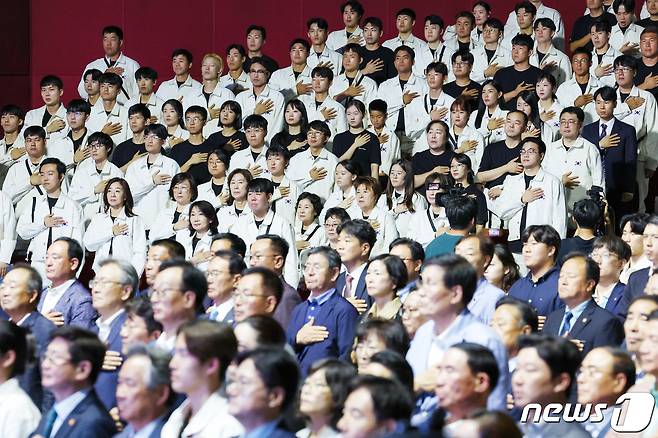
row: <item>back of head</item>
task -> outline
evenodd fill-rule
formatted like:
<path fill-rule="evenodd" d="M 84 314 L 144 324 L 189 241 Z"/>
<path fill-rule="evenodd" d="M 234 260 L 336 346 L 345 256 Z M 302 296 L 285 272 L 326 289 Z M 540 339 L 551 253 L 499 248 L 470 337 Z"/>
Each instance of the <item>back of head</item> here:
<path fill-rule="evenodd" d="M 2 368 L 11 367 L 11 371 L 9 374 L 9 378 L 15 377 L 24 373 L 28 355 L 27 334 L 25 330 L 14 323 L 6 320 L 0 320 L 0 355 L 4 356 Z M 14 360 L 12 365 L 5 365 L 8 361 L 5 355 L 10 351 L 14 351 Z"/>
<path fill-rule="evenodd" d="M 468 230 L 474 225 L 477 214 L 477 202 L 469 196 L 454 196 L 448 195 L 443 197 L 443 202 L 445 206 L 446 215 L 448 219 L 451 229 L 456 230 Z"/>

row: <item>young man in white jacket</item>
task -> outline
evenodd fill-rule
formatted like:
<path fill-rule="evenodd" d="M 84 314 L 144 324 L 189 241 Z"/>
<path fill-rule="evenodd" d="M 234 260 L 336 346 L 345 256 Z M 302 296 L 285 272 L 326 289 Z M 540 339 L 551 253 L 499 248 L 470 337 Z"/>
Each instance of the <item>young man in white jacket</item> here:
<path fill-rule="evenodd" d="M 310 45 L 305 39 L 293 39 L 289 46 L 289 50 L 291 65 L 280 69 L 272 73 L 269 83 L 270 87 L 282 93 L 286 101 L 290 100 L 296 97 L 305 95 L 310 92 L 311 74 L 311 68 L 307 65 L 310 49 Z"/>
<path fill-rule="evenodd" d="M 295 236 L 292 224 L 282 217 L 271 210 L 270 203 L 274 190 L 272 182 L 263 178 L 256 178 L 248 184 L 247 202 L 251 211 L 248 215 L 239 217 L 237 221 L 228 230 L 240 237 L 249 248 L 259 235 L 266 234 L 276 234 L 286 240 L 291 248 L 295 248 Z M 286 259 L 284 270 L 284 277 L 287 283 L 296 288 L 298 281 L 298 260 L 296 251 L 291 251 Z M 246 256 L 246 261 L 251 257 L 248 249 Z"/>
<path fill-rule="evenodd" d="M 63 82 L 59 77 L 52 75 L 47 75 L 42 78 L 40 82 L 40 92 L 44 105 L 38 108 L 28 111 L 25 116 L 23 127 L 23 133 L 29 126 L 42 126 L 46 131 L 47 139 L 62 138 L 67 134 L 68 130 L 66 122 L 66 109 L 62 103 L 61 98 L 63 94 Z"/>
<path fill-rule="evenodd" d="M 566 209 L 564 188 L 559 178 L 549 173 L 541 167 L 546 153 L 546 145 L 538 138 L 528 137 L 520 143 L 521 148 L 520 159 L 524 171 L 515 175 L 508 175 L 503 182 L 503 190 L 494 207 L 496 213 L 508 226 L 510 247 L 514 253 L 520 253 L 522 248 L 521 235 L 524 229 L 530 225 L 551 224 L 558 232 L 563 239 L 566 235 Z"/>
<path fill-rule="evenodd" d="M 20 215 L 17 226 L 18 235 L 23 239 L 30 241 L 28 249 L 28 257 L 31 261 L 31 265 L 39 272 L 45 282 L 46 280 L 45 260 L 48 247 L 57 239 L 61 237 L 67 237 L 77 240 L 82 246 L 84 227 L 84 221 L 81 207 L 61 191 L 66 171 L 66 165 L 56 158 L 45 158 L 39 168 L 40 182 L 44 191 L 43 195 L 32 197 L 30 207 Z"/>
<path fill-rule="evenodd" d="M 162 147 L 167 137 L 167 130 L 163 125 L 155 124 L 145 127 L 145 145 L 147 154 L 130 164 L 126 173 L 126 179 L 130 187 L 135 205 L 135 211 L 142 219 L 145 230 L 150 230 L 158 214 L 166 205 L 169 198 L 169 186 L 172 178 L 181 170 L 175 161 L 161 154 Z"/>
<path fill-rule="evenodd" d="M 16 245 L 16 219 L 13 206 L 9 197 L 4 192 L 0 191 L 0 279 L 4 278 L 14 250 Z"/>

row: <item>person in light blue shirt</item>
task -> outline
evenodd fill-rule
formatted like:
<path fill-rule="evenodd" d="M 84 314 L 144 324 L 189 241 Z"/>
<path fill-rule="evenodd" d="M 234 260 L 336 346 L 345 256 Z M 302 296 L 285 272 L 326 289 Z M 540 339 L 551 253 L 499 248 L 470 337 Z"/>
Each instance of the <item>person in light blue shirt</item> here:
<path fill-rule="evenodd" d="M 282 348 L 261 347 L 256 349 L 240 353 L 236 359 L 237 365 L 234 377 L 227 390 L 229 401 L 228 411 L 242 424 L 246 432 L 243 438 L 292 438 L 296 436 L 282 425 L 282 414 L 295 400 L 299 386 L 300 372 L 295 358 Z"/>
<path fill-rule="evenodd" d="M 495 286 L 490 284 L 484 276 L 484 273 L 493 258 L 494 252 L 494 243 L 487 237 L 479 235 L 471 235 L 462 237 L 455 247 L 455 253 L 465 258 L 473 267 L 476 271 L 478 279 L 476 289 L 472 298 L 467 307 L 470 312 L 481 320 L 484 324 L 489 325 L 496 308 L 496 302 L 506 295 L 502 290 Z"/>
<path fill-rule="evenodd" d="M 488 401 L 488 408 L 504 410 L 506 405 L 506 394 L 509 383 L 507 352 L 500 337 L 489 327 L 484 324 L 468 310 L 467 306 L 474 294 L 477 284 L 477 275 L 475 269 L 461 256 L 447 254 L 427 261 L 423 267 L 419 281 L 420 308 L 430 319 L 418 329 L 412 341 L 406 357 L 412 367 L 417 382 L 427 381 L 436 382 L 432 375 L 446 350 L 457 343 L 469 342 L 485 346 L 492 351 L 499 367 L 500 378 Z M 422 388 L 433 392 L 434 387 Z"/>

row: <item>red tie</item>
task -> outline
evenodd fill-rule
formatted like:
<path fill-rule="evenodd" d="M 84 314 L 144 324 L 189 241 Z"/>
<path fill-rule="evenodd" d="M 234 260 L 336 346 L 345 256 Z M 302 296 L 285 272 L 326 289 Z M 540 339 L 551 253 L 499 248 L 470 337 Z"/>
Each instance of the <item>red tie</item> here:
<path fill-rule="evenodd" d="M 351 296 L 352 295 L 351 293 L 353 277 L 349 274 L 347 274 L 346 277 L 346 281 L 345 286 L 343 290 L 343 297 L 347 298 Z"/>

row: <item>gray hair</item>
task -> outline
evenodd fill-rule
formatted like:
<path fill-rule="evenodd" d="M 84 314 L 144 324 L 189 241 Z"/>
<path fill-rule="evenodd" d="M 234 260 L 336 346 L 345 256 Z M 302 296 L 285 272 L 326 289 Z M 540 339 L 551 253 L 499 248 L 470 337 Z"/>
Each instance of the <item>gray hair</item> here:
<path fill-rule="evenodd" d="M 139 356 L 147 358 L 150 364 L 147 376 L 147 381 L 146 385 L 149 390 L 153 390 L 161 386 L 170 386 L 170 370 L 169 365 L 172 355 L 168 352 L 158 347 L 153 346 L 149 346 L 145 344 L 136 344 L 130 348 L 126 356 L 126 361 L 130 358 Z"/>
<path fill-rule="evenodd" d="M 323 256 L 327 261 L 330 269 L 340 269 L 342 264 L 340 256 L 337 251 L 327 246 L 321 246 L 312 248 L 308 252 L 308 256 L 319 254 Z"/>
<path fill-rule="evenodd" d="M 118 259 L 107 259 L 98 264 L 101 268 L 107 265 L 114 265 L 118 267 L 121 272 L 121 277 L 117 281 L 122 285 L 130 285 L 132 288 L 132 297 L 138 292 L 139 288 L 139 277 L 133 265 L 129 262 L 124 260 Z"/>

